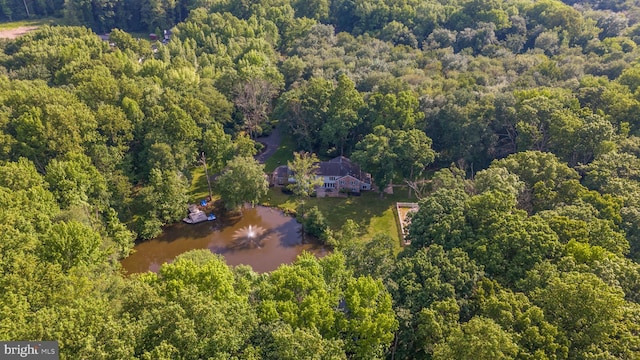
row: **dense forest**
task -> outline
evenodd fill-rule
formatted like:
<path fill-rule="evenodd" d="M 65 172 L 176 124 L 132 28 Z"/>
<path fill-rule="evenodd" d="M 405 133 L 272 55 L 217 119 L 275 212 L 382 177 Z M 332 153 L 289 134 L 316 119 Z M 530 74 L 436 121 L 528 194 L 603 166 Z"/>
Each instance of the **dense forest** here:
<path fill-rule="evenodd" d="M 0 340 L 59 340 L 62 359 L 635 359 L 640 358 L 640 6 L 631 1 L 485 0 L 277 0 L 237 1 L 91 0 L 0 0 L 1 21 L 55 15 L 66 26 L 45 26 L 16 39 L 0 43 Z M 229 267 L 220 256 L 204 251 L 188 252 L 155 273 L 123 276 L 118 260 L 130 254 L 135 239 L 150 239 L 184 216 L 192 172 L 204 151 L 211 174 L 230 174 L 229 169 L 255 170 L 256 137 L 270 132 L 275 124 L 302 150 L 324 157 L 348 155 L 372 175 L 378 189 L 392 183 L 410 185 L 420 200 L 407 235 L 411 244 L 398 253 L 388 233 L 364 239 L 360 224 L 348 220 L 341 229 L 330 229 L 334 253 L 319 260 L 308 253 L 270 273 L 258 274 L 247 266 Z M 170 30 L 171 38 L 165 43 L 130 34 Z M 108 42 L 95 34 L 109 32 Z"/>

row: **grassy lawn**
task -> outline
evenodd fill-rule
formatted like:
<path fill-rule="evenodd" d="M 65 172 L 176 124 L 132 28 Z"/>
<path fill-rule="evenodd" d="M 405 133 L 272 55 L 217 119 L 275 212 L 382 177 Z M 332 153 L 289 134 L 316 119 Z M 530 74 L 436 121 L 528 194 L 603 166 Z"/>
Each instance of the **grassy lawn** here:
<path fill-rule="evenodd" d="M 395 192 L 392 196 L 385 194 L 382 199 L 377 192 L 364 192 L 361 197 L 338 198 L 308 198 L 305 205 L 309 207 L 317 206 L 324 215 L 330 227 L 334 230 L 339 230 L 347 219 L 351 219 L 361 226 L 364 232 L 363 240 L 368 240 L 378 233 L 389 234 L 400 249 L 400 237 L 395 212 L 395 202 L 417 201 L 408 197 L 408 190 L 401 188 L 394 188 Z M 279 188 L 272 188 L 263 202 L 267 205 L 278 207 L 286 211 L 294 211 L 296 205 L 294 197 L 282 193 Z"/>
<path fill-rule="evenodd" d="M 191 172 L 192 176 L 193 176 L 189 193 L 189 203 L 198 203 L 202 200 L 209 196 L 208 186 L 204 172 L 204 167 L 199 166 L 192 169 Z M 214 193 L 213 196 L 213 200 L 216 200 L 219 196 Z"/>
<path fill-rule="evenodd" d="M 41 19 L 28 19 L 17 21 L 0 23 L 0 30 L 6 30 L 15 29 L 21 27 L 29 27 L 47 25 L 54 25 L 58 19 L 52 18 L 43 18 Z"/>
<path fill-rule="evenodd" d="M 287 164 L 287 160 L 288 161 L 293 159 L 294 146 L 294 142 L 292 137 L 288 134 L 282 133 L 281 143 L 278 149 L 265 163 L 265 172 L 273 172 L 275 168 L 281 165 Z"/>

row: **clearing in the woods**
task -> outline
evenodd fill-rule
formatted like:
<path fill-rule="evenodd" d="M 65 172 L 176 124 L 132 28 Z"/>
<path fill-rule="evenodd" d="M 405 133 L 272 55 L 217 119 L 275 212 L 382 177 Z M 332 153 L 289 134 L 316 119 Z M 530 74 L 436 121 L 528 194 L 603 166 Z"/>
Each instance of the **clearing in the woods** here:
<path fill-rule="evenodd" d="M 26 20 L 16 21 L 12 22 L 0 23 L 0 38 L 14 39 L 29 32 L 34 30 L 43 25 L 49 24 L 50 25 L 54 24 L 54 20 L 46 18 L 45 19 L 31 20 Z"/>

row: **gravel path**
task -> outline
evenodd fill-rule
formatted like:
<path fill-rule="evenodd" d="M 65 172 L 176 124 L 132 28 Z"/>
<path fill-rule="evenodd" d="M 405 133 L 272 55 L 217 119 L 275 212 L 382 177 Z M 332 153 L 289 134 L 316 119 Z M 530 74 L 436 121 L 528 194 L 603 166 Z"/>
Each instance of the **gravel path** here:
<path fill-rule="evenodd" d="M 276 127 L 269 136 L 257 138 L 256 141 L 262 143 L 265 147 L 261 153 L 255 156 L 255 158 L 258 162 L 263 163 L 276 152 L 281 142 L 281 135 L 279 127 Z"/>

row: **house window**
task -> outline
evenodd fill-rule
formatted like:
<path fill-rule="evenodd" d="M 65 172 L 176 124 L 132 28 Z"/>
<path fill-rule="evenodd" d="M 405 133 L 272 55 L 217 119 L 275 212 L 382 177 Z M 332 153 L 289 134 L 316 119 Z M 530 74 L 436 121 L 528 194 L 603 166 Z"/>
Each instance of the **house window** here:
<path fill-rule="evenodd" d="M 336 177 L 334 176 L 329 176 L 329 180 L 331 181 L 335 181 L 336 179 Z"/>
<path fill-rule="evenodd" d="M 355 181 L 351 181 L 351 185 L 355 185 Z"/>
<path fill-rule="evenodd" d="M 345 181 L 344 180 L 340 180 L 340 185 L 345 185 Z"/>

